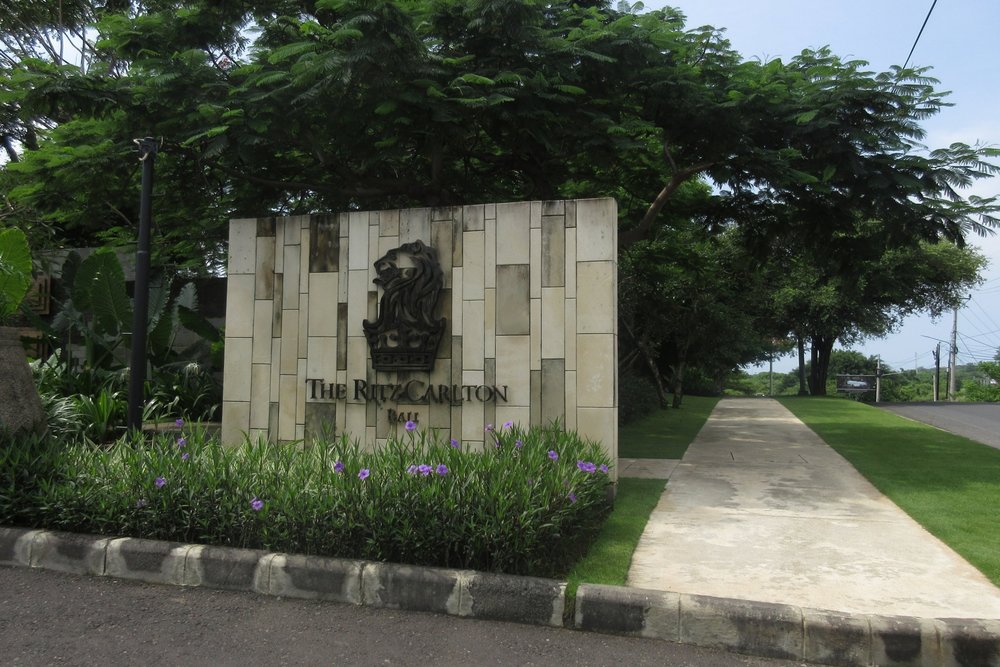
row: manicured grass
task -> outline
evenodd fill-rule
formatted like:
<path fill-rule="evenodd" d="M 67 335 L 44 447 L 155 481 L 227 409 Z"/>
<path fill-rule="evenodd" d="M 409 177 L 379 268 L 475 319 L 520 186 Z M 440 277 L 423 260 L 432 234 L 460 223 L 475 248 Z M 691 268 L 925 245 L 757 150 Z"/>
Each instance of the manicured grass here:
<path fill-rule="evenodd" d="M 918 522 L 980 570 L 996 584 L 1000 583 L 1000 450 L 849 400 L 829 398 L 787 398 L 780 401 L 848 461 L 877 488 Z"/>
<path fill-rule="evenodd" d="M 665 480 L 649 479 L 619 478 L 614 508 L 588 552 L 574 567 L 567 576 L 567 594 L 572 597 L 580 583 L 593 583 L 623 585 L 626 580 L 633 553 L 651 512 L 656 505 L 664 489 Z"/>
<path fill-rule="evenodd" d="M 680 409 L 659 410 L 643 419 L 620 428 L 619 433 L 619 456 L 629 458 L 680 459 L 720 399 L 716 397 L 685 396 Z"/>

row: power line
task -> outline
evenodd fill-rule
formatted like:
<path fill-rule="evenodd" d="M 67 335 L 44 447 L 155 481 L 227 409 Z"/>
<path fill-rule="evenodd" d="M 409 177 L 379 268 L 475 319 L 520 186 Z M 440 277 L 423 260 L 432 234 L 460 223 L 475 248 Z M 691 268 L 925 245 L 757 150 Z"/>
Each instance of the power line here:
<path fill-rule="evenodd" d="M 933 0 L 932 4 L 926 16 L 918 34 L 903 65 L 903 69 L 905 69 L 920 39 L 930 17 L 936 5 L 937 0 Z"/>

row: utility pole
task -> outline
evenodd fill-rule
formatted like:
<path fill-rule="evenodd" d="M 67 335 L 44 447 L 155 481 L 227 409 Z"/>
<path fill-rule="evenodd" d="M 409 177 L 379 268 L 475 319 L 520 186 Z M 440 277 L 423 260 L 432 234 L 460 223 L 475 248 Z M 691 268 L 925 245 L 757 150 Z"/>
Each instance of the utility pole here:
<path fill-rule="evenodd" d="M 880 401 L 881 395 L 881 368 L 880 355 L 877 356 L 876 379 L 876 389 L 875 402 L 877 405 Z"/>
<path fill-rule="evenodd" d="M 940 383 L 940 350 L 941 346 L 939 341 L 932 353 L 934 357 L 935 365 L 935 369 L 933 377 L 933 401 L 936 402 L 940 399 L 939 393 Z"/>
<path fill-rule="evenodd" d="M 951 346 L 949 362 L 949 378 L 948 397 L 950 401 L 956 401 L 956 376 L 957 354 L 957 328 L 958 306 L 956 305 L 954 309 L 953 320 L 953 325 L 951 337 Z"/>
<path fill-rule="evenodd" d="M 135 139 L 139 152 L 139 159 L 142 163 L 141 191 L 139 225 L 136 260 L 132 332 L 131 341 L 131 358 L 129 376 L 127 423 L 129 431 L 141 432 L 144 401 L 144 388 L 146 365 L 147 322 L 149 297 L 151 202 L 153 182 L 153 167 L 158 145 L 153 138 Z"/>

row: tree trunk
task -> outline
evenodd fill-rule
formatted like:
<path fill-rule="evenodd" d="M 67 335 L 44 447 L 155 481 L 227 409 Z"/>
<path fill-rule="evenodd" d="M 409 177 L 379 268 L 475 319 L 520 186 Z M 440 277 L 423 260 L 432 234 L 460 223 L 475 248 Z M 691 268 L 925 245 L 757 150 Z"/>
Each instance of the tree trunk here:
<path fill-rule="evenodd" d="M 0 431 L 13 434 L 42 433 L 45 427 L 45 416 L 31 371 L 17 330 L 9 327 L 0 327 L 0 375 L 4 378 L 0 385 Z"/>
<path fill-rule="evenodd" d="M 820 336 L 812 338 L 811 365 L 809 379 L 810 393 L 815 396 L 825 396 L 827 379 L 830 360 L 835 339 Z"/>
<path fill-rule="evenodd" d="M 798 366 L 799 388 L 798 395 L 805 396 L 809 394 L 806 383 L 805 365 L 804 340 L 802 336 L 796 334 L 798 353 Z"/>
<path fill-rule="evenodd" d="M 684 361 L 679 361 L 675 367 L 671 382 L 671 387 L 673 396 L 672 403 L 672 407 L 676 409 L 681 407 L 684 393 L 683 388 L 683 382 L 685 367 L 686 365 Z"/>

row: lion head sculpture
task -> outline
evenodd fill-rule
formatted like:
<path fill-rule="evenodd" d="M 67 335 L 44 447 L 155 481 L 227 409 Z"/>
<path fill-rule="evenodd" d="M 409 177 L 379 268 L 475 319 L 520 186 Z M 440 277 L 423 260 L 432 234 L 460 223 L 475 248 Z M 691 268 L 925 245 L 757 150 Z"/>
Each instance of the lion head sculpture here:
<path fill-rule="evenodd" d="M 377 276 L 374 281 L 383 291 L 379 304 L 378 316 L 374 322 L 365 319 L 363 326 L 371 353 L 373 367 L 377 370 L 430 370 L 433 366 L 439 344 L 445 328 L 445 319 L 435 317 L 435 311 L 443 283 L 443 274 L 434 249 L 417 240 L 389 251 L 374 263 Z"/>

